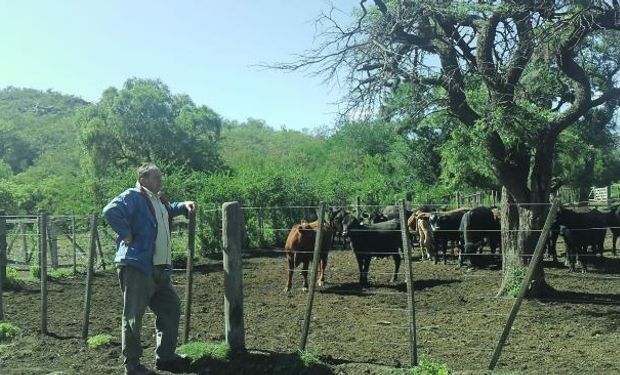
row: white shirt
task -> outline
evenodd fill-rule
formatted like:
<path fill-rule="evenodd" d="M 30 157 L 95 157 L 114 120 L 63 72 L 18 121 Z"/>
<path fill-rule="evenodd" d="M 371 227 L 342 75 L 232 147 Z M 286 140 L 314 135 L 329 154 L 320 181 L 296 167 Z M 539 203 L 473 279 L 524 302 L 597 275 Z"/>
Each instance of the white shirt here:
<path fill-rule="evenodd" d="M 169 224 L 169 217 L 168 212 L 158 196 L 142 186 L 146 192 L 153 206 L 157 222 L 157 231 L 153 261 L 153 265 L 167 265 L 172 263 L 171 258 L 171 240 Z"/>

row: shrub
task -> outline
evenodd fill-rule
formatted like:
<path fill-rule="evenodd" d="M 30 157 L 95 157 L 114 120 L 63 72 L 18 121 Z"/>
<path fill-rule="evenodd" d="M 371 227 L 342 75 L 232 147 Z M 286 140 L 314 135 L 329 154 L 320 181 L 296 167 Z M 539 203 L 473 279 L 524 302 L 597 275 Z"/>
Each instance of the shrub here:
<path fill-rule="evenodd" d="M 16 326 L 8 322 L 0 322 L 0 342 L 10 342 L 17 334 L 20 329 Z"/>
<path fill-rule="evenodd" d="M 18 271 L 14 268 L 10 267 L 6 267 L 6 278 L 3 284 L 3 288 L 7 290 L 20 290 L 22 286 L 21 282 L 18 279 Z"/>
<path fill-rule="evenodd" d="M 449 375 L 450 371 L 446 364 L 435 362 L 429 358 L 425 356 L 421 356 L 419 361 L 418 366 L 413 368 L 410 373 L 412 375 Z"/>
<path fill-rule="evenodd" d="M 306 367 L 310 367 L 317 364 L 321 363 L 320 356 L 318 349 L 315 349 L 311 351 L 299 351 L 299 357 Z"/>
<path fill-rule="evenodd" d="M 36 280 L 40 280 L 41 274 L 40 262 L 39 255 L 38 251 L 33 251 L 33 255 L 31 261 L 29 269 L 31 277 L 36 281 Z"/>
<path fill-rule="evenodd" d="M 96 349 L 100 347 L 107 346 L 111 344 L 113 338 L 111 335 L 107 334 L 100 334 L 88 338 L 87 343 L 88 347 L 91 349 Z"/>
<path fill-rule="evenodd" d="M 59 268 L 48 272 L 48 277 L 57 279 L 66 278 L 73 276 L 73 272 L 71 269 L 67 269 L 65 268 L 61 269 Z"/>
<path fill-rule="evenodd" d="M 522 283 L 527 271 L 527 267 L 514 267 L 510 272 L 510 276 L 507 282 L 506 288 L 507 294 L 511 297 L 516 298 L 519 292 Z"/>
<path fill-rule="evenodd" d="M 204 359 L 212 359 L 222 361 L 226 361 L 230 359 L 231 355 L 231 350 L 228 344 L 224 343 L 195 342 L 190 342 L 181 346 L 177 350 L 178 353 L 186 355 L 193 360 Z"/>

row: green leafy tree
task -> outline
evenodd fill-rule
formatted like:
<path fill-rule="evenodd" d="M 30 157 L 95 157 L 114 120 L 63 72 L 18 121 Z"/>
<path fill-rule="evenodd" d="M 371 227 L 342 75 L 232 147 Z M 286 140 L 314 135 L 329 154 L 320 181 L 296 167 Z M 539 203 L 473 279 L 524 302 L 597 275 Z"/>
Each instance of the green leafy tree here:
<path fill-rule="evenodd" d="M 196 106 L 187 95 L 172 95 L 165 84 L 158 80 L 132 78 L 126 81 L 122 89 L 110 88 L 104 91 L 99 102 L 81 111 L 77 118 L 81 141 L 87 151 L 88 157 L 82 165 L 90 176 L 95 196 L 100 198 L 103 194 L 99 191 L 103 179 L 119 170 L 133 169 L 143 161 L 154 161 L 169 166 L 168 174 L 179 167 L 185 166 L 191 170 L 211 172 L 223 167 L 217 148 L 220 135 L 222 119 L 215 112 L 205 106 Z"/>
<path fill-rule="evenodd" d="M 160 81 L 133 78 L 126 81 L 121 90 L 111 88 L 104 91 L 100 103 L 82 110 L 77 120 L 81 131 L 81 138 L 91 158 L 96 174 L 120 167 L 134 166 L 144 160 L 169 160 L 179 165 L 186 164 L 194 170 L 211 171 L 222 166 L 217 154 L 217 142 L 220 134 L 221 120 L 217 114 L 205 106 L 196 106 L 187 95 L 172 95 L 166 85 Z"/>

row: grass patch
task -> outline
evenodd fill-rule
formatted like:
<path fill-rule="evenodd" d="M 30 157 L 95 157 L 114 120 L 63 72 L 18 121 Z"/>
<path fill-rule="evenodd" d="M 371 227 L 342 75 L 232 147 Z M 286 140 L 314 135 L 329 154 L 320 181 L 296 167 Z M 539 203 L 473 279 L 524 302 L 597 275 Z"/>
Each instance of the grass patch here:
<path fill-rule="evenodd" d="M 180 354 L 183 354 L 195 361 L 199 359 L 212 359 L 220 361 L 228 361 L 231 357 L 231 350 L 228 344 L 224 343 L 195 342 L 194 342 L 190 342 L 179 347 L 176 351 Z"/>
<path fill-rule="evenodd" d="M 12 341 L 16 336 L 20 329 L 18 327 L 11 323 L 7 322 L 0 322 L 0 342 L 2 343 L 6 343 Z"/>
<path fill-rule="evenodd" d="M 87 343 L 88 347 L 91 349 L 96 349 L 100 347 L 102 347 L 109 346 L 111 343 L 113 338 L 111 335 L 107 334 L 100 334 L 88 338 Z"/>
<path fill-rule="evenodd" d="M 443 363 L 436 362 L 425 356 L 420 356 L 417 366 L 408 370 L 403 371 L 402 374 L 411 375 L 448 375 L 451 373 L 447 365 Z"/>
<path fill-rule="evenodd" d="M 299 351 L 299 356 L 301 360 L 306 367 L 310 367 L 321 363 L 320 356 L 318 350 L 313 350 L 311 351 Z"/>
<path fill-rule="evenodd" d="M 525 276 L 527 272 L 527 267 L 514 267 L 510 272 L 510 276 L 506 286 L 506 290 L 508 295 L 513 298 L 516 298 L 519 292 L 522 283 Z"/>
<path fill-rule="evenodd" d="M 72 277 L 74 274 L 72 270 L 72 269 L 63 268 L 59 268 L 59 269 L 52 270 L 48 272 L 48 277 L 50 278 L 59 279 Z"/>

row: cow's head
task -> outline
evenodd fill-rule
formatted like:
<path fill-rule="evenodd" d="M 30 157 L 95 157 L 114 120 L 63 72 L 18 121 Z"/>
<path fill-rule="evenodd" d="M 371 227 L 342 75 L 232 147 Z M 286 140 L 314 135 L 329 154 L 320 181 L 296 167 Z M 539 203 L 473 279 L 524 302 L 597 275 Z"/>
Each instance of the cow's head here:
<path fill-rule="evenodd" d="M 342 235 L 346 237 L 350 235 L 351 230 L 353 230 L 361 228 L 362 226 L 358 219 L 353 215 L 347 215 L 343 220 L 342 225 L 343 223 Z"/>

